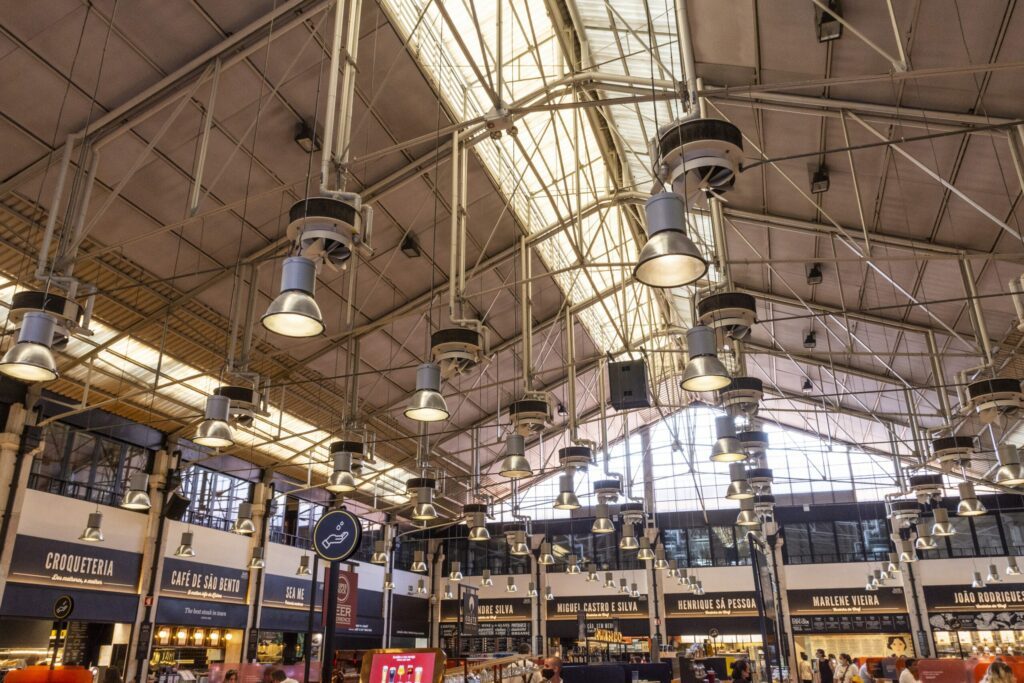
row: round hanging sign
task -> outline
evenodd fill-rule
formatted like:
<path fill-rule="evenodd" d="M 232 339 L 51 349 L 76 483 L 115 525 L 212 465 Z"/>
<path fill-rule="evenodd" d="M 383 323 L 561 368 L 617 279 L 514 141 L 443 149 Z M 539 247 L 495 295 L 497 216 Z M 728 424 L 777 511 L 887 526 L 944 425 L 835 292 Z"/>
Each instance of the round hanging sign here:
<path fill-rule="evenodd" d="M 53 615 L 57 620 L 62 621 L 68 619 L 73 612 L 74 608 L 74 601 L 72 597 L 68 595 L 60 595 L 55 601 L 53 605 Z"/>
<path fill-rule="evenodd" d="M 353 555 L 358 549 L 361 543 L 362 529 L 360 521 L 356 516 L 346 510 L 331 510 L 321 516 L 314 527 L 313 536 L 313 544 L 315 552 L 323 559 L 329 561 L 344 561 Z"/>

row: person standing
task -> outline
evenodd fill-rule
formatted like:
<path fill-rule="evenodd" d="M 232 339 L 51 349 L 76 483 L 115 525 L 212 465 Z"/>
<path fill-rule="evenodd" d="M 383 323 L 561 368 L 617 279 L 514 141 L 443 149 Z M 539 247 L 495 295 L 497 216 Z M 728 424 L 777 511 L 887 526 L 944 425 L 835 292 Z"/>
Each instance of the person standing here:
<path fill-rule="evenodd" d="M 817 666 L 819 683 L 833 683 L 833 668 L 823 649 L 818 649 L 816 652 Z"/>
<path fill-rule="evenodd" d="M 801 683 L 813 683 L 813 669 L 806 652 L 801 652 L 800 655 L 801 658 L 798 665 L 799 676 Z"/>
<path fill-rule="evenodd" d="M 834 672 L 834 683 L 853 683 L 853 678 L 858 672 L 857 667 L 853 665 L 852 657 L 846 653 L 840 653 L 836 668 Z"/>
<path fill-rule="evenodd" d="M 898 679 L 898 683 L 918 683 L 917 674 L 917 660 L 912 658 L 908 658 L 904 660 L 904 667 Z"/>
<path fill-rule="evenodd" d="M 738 659 L 732 663 L 732 683 L 749 683 L 751 678 L 751 674 L 749 662 L 745 659 Z"/>
<path fill-rule="evenodd" d="M 875 675 L 872 674 L 876 670 L 876 667 L 870 665 L 867 658 L 865 656 L 863 663 L 860 667 L 859 673 L 862 683 L 874 683 Z"/>

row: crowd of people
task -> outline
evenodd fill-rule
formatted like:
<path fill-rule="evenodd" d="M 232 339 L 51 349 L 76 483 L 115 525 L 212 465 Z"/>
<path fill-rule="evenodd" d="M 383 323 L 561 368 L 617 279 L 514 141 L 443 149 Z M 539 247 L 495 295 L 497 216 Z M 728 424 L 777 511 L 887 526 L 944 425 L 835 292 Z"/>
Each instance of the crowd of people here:
<path fill-rule="evenodd" d="M 837 657 L 832 654 L 826 654 L 823 649 L 818 649 L 812 662 L 806 652 L 802 652 L 799 664 L 799 683 L 875 683 L 875 679 L 888 678 L 883 662 L 876 661 L 873 667 L 865 657 L 860 663 L 848 654 L 842 653 Z M 1011 667 L 1000 659 L 996 659 L 990 665 L 981 683 L 1016 683 L 1016 678 Z M 899 668 L 898 683 L 918 683 L 918 661 L 911 657 L 891 657 L 894 670 Z"/>

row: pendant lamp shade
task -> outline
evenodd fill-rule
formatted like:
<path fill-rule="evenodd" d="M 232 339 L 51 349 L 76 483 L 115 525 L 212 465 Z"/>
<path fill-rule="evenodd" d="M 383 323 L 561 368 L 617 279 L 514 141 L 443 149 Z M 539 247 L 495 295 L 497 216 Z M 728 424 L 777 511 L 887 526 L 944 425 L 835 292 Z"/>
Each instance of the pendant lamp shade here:
<path fill-rule="evenodd" d="M 977 516 L 986 514 L 987 510 L 986 508 L 977 497 L 974 484 L 971 482 L 961 482 L 958 487 L 960 498 L 957 509 L 958 516 Z"/>
<path fill-rule="evenodd" d="M 429 570 L 425 561 L 425 551 L 421 550 L 415 550 L 413 554 L 413 560 L 410 566 L 411 571 L 419 573 L 424 573 Z"/>
<path fill-rule="evenodd" d="M 554 565 L 556 562 L 552 552 L 552 543 L 545 541 L 541 543 L 540 552 L 538 559 L 538 564 L 546 566 Z"/>
<path fill-rule="evenodd" d="M 518 591 L 518 588 L 516 584 L 513 576 L 508 576 L 506 586 L 506 592 L 510 593 L 514 593 Z"/>
<path fill-rule="evenodd" d="M 4 355 L 0 361 L 0 373 L 19 381 L 30 383 L 54 381 L 59 377 L 51 347 L 56 327 L 55 319 L 43 311 L 29 311 L 23 315 L 17 341 Z"/>
<path fill-rule="evenodd" d="M 629 551 L 637 551 L 640 547 L 635 535 L 635 531 L 632 523 L 626 521 L 623 526 L 622 536 L 619 545 L 620 550 Z"/>
<path fill-rule="evenodd" d="M 736 438 L 735 423 L 733 418 L 728 415 L 721 415 L 715 419 L 716 433 L 717 439 L 712 448 L 710 460 L 714 462 L 734 463 L 743 461 L 747 459 L 747 455 L 742 446 L 741 442 Z"/>
<path fill-rule="evenodd" d="M 356 490 L 357 485 L 352 473 L 352 455 L 350 452 L 341 451 L 333 453 L 334 467 L 325 488 L 332 493 L 347 493 Z"/>
<path fill-rule="evenodd" d="M 532 598 L 538 596 L 538 592 L 535 584 L 532 580 L 528 585 L 527 596 Z"/>
<path fill-rule="evenodd" d="M 655 549 L 655 558 L 654 569 L 659 570 L 670 570 L 670 566 L 666 558 L 664 546 L 660 545 Z"/>
<path fill-rule="evenodd" d="M 610 511 L 609 506 L 605 503 L 598 503 L 595 507 L 595 518 L 591 528 L 592 533 L 601 534 L 614 533 L 615 527 L 610 517 Z"/>
<path fill-rule="evenodd" d="M 296 571 L 296 576 L 311 576 L 310 557 L 307 555 L 301 555 L 299 565 Z"/>
<path fill-rule="evenodd" d="M 383 540 L 374 541 L 373 551 L 371 555 L 370 562 L 374 564 L 383 565 L 387 563 L 387 553 L 386 542 Z"/>
<path fill-rule="evenodd" d="M 532 468 L 525 456 L 525 440 L 521 434 L 510 434 L 506 440 L 506 454 L 500 466 L 500 475 L 512 479 L 518 479 L 533 476 Z"/>
<path fill-rule="evenodd" d="M 493 586 L 493 581 L 490 570 L 486 569 L 482 571 L 481 582 L 481 587 L 488 586 Z"/>
<path fill-rule="evenodd" d="M 434 422 L 448 419 L 449 413 L 446 402 L 440 391 L 440 368 L 436 363 L 428 362 L 418 366 L 416 378 L 416 388 L 404 412 L 406 417 L 413 420 L 423 422 Z"/>
<path fill-rule="evenodd" d="M 453 590 L 450 582 L 446 582 L 443 595 L 444 599 L 453 599 L 454 597 Z"/>
<path fill-rule="evenodd" d="M 637 557 L 640 560 L 646 561 L 655 559 L 655 555 L 652 549 L 650 540 L 644 535 L 639 540 L 639 547 Z"/>
<path fill-rule="evenodd" d="M 925 516 L 917 526 L 917 532 L 918 536 L 915 542 L 915 548 L 922 551 L 929 550 L 933 550 L 937 548 L 937 544 L 932 534 L 932 530 L 933 522 Z"/>
<path fill-rule="evenodd" d="M 988 574 L 986 578 L 986 583 L 998 583 L 1002 582 L 1002 578 L 1000 577 L 997 565 L 993 564 L 988 564 Z"/>
<path fill-rule="evenodd" d="M 1020 570 L 1018 566 L 1016 557 L 1010 556 L 1007 560 L 1007 567 L 1005 573 L 1008 576 L 1017 576 L 1021 574 Z"/>
<path fill-rule="evenodd" d="M 753 527 L 760 525 L 760 519 L 756 513 L 753 497 L 739 500 L 740 506 L 740 511 L 737 517 L 736 523 L 738 526 Z"/>
<path fill-rule="evenodd" d="M 581 507 L 580 503 L 574 491 L 574 484 L 572 472 L 567 472 L 560 476 L 560 491 L 553 506 L 555 509 L 564 510 L 576 510 Z"/>
<path fill-rule="evenodd" d="M 985 584 L 980 572 L 976 571 L 973 574 L 973 580 L 970 587 L 977 589 L 984 588 Z"/>
<path fill-rule="evenodd" d="M 708 327 L 700 325 L 691 328 L 687 331 L 686 340 L 688 360 L 680 386 L 686 391 L 699 392 L 715 391 L 723 388 L 729 384 L 731 380 L 728 372 L 717 356 L 717 351 L 715 331 Z"/>
<path fill-rule="evenodd" d="M 264 557 L 264 547 L 253 548 L 251 558 L 247 567 L 251 570 L 259 570 L 264 569 L 266 565 Z"/>
<path fill-rule="evenodd" d="M 936 507 L 933 511 L 934 519 L 934 523 L 932 527 L 932 535 L 940 537 L 951 536 L 957 532 L 949 520 L 948 511 L 942 507 Z"/>
<path fill-rule="evenodd" d="M 122 496 L 121 507 L 130 510 L 148 510 L 151 506 L 151 500 L 148 492 L 149 476 L 147 473 L 140 471 L 132 474 L 129 478 L 128 488 Z"/>
<path fill-rule="evenodd" d="M 88 515 L 87 525 L 79 537 L 79 540 L 92 543 L 97 542 L 101 542 L 105 539 L 102 530 L 102 513 L 95 512 Z"/>
<path fill-rule="evenodd" d="M 449 581 L 460 581 L 464 579 L 463 575 L 461 571 L 461 562 L 457 561 L 451 561 L 450 566 Z"/>
<path fill-rule="evenodd" d="M 207 396 L 205 408 L 205 419 L 200 424 L 192 441 L 199 445 L 211 448 L 225 448 L 234 445 L 232 428 L 229 424 L 230 399 L 226 396 L 218 395 Z"/>
<path fill-rule="evenodd" d="M 1024 467 L 1021 463 L 1021 459 L 1017 447 L 1011 444 L 1004 443 L 998 446 L 997 451 L 997 458 L 1000 465 L 995 474 L 994 483 L 1007 486 L 1019 486 L 1024 484 Z"/>
<path fill-rule="evenodd" d="M 529 546 L 526 541 L 526 534 L 524 530 L 517 530 L 512 535 L 509 553 L 515 556 L 524 556 L 529 555 L 530 551 Z"/>
<path fill-rule="evenodd" d="M 580 569 L 578 563 L 578 557 L 574 554 L 570 554 L 567 559 L 566 569 L 566 573 L 571 574 L 580 574 Z"/>
<path fill-rule="evenodd" d="M 194 557 L 196 553 L 193 546 L 193 532 L 183 532 L 181 536 L 180 543 L 174 553 L 177 557 Z"/>
<path fill-rule="evenodd" d="M 615 585 L 614 578 L 611 572 L 606 572 L 605 577 L 605 587 L 610 589 L 614 589 Z"/>
<path fill-rule="evenodd" d="M 648 240 L 640 252 L 633 274 L 634 278 L 643 284 L 658 288 L 681 287 L 697 281 L 707 272 L 708 264 L 699 249 L 686 233 L 686 201 L 684 196 L 671 192 L 661 192 L 652 196 L 646 201 L 645 210 Z"/>
<path fill-rule="evenodd" d="M 285 259 L 282 266 L 282 275 L 280 293 L 270 305 L 261 319 L 261 324 L 269 331 L 284 336 L 298 338 L 312 337 L 321 334 L 325 329 L 321 312 L 314 298 L 316 274 L 316 267 L 313 261 L 304 257 L 297 256 Z"/>
<path fill-rule="evenodd" d="M 241 535 L 252 535 L 257 530 L 253 521 L 252 503 L 244 502 L 239 505 L 238 515 L 231 528 L 231 532 Z"/>
<path fill-rule="evenodd" d="M 748 480 L 747 472 L 744 464 L 742 461 L 729 463 L 730 482 L 725 495 L 726 498 L 732 500 L 740 500 L 746 498 L 753 498 L 755 493 Z"/>

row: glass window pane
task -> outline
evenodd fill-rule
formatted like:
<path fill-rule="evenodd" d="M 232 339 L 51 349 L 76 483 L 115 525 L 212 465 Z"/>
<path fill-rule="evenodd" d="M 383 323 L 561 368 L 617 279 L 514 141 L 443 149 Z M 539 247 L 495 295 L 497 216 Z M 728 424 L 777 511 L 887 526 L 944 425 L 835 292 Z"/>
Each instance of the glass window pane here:
<path fill-rule="evenodd" d="M 711 535 L 712 555 L 716 566 L 729 566 L 736 565 L 738 561 L 738 557 L 735 544 L 735 540 L 733 536 L 733 527 L 716 526 L 711 528 Z"/>
<path fill-rule="evenodd" d="M 820 563 L 835 562 L 839 561 L 839 556 L 836 545 L 836 541 L 832 522 L 812 522 L 808 524 L 810 536 L 810 543 L 815 562 Z"/>
<path fill-rule="evenodd" d="M 879 561 L 886 559 L 890 547 L 888 522 L 884 519 L 868 519 L 861 522 L 863 533 L 864 550 L 868 561 Z"/>
<path fill-rule="evenodd" d="M 811 549 L 809 532 L 807 524 L 801 523 L 786 524 L 784 528 L 785 542 L 783 547 L 787 558 L 787 562 L 791 564 L 797 564 L 810 563 L 814 561 Z"/>
<path fill-rule="evenodd" d="M 710 551 L 709 529 L 705 527 L 688 529 L 688 553 L 691 567 L 700 567 L 711 566 L 712 562 Z"/>
<path fill-rule="evenodd" d="M 838 521 L 834 522 L 840 562 L 853 562 L 865 560 L 863 542 L 858 521 Z"/>
<path fill-rule="evenodd" d="M 679 567 L 681 568 L 690 566 L 687 545 L 686 529 L 667 529 L 662 532 L 662 537 L 665 548 L 667 560 L 676 559 Z"/>
<path fill-rule="evenodd" d="M 734 529 L 736 540 L 737 564 L 743 565 L 747 565 L 751 564 L 750 553 L 750 547 L 747 535 L 749 530 L 747 528 L 738 526 Z"/>
<path fill-rule="evenodd" d="M 972 519 L 979 549 L 982 556 L 998 556 L 1004 554 L 1003 546 L 997 519 L 994 515 L 972 517 Z"/>
<path fill-rule="evenodd" d="M 952 557 L 971 557 L 976 555 L 976 552 L 969 522 L 967 518 L 959 517 L 951 514 L 950 521 L 955 531 L 955 535 L 947 537 L 950 543 Z M 941 539 L 937 539 L 941 543 Z"/>
<path fill-rule="evenodd" d="M 1024 511 L 1016 511 L 1012 512 L 999 512 L 1009 552 L 1014 555 L 1019 555 L 1024 554 Z"/>

